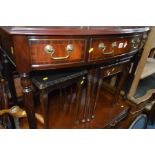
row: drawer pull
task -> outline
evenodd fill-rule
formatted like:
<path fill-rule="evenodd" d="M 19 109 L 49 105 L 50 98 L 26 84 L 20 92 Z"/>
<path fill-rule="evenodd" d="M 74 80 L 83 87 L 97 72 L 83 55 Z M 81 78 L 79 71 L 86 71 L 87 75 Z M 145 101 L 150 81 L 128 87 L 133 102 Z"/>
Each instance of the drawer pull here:
<path fill-rule="evenodd" d="M 109 76 L 110 75 L 110 71 L 107 71 L 107 75 Z"/>
<path fill-rule="evenodd" d="M 131 46 L 133 49 L 137 49 L 139 45 L 140 41 L 140 39 L 139 38 L 135 39 L 135 38 L 131 40 Z"/>
<path fill-rule="evenodd" d="M 101 52 L 105 51 L 106 47 L 102 41 L 100 44 L 99 42 L 98 48 L 101 50 L 103 51 Z"/>
<path fill-rule="evenodd" d="M 111 46 L 112 46 L 112 48 L 118 47 L 117 46 L 117 42 L 113 42 Z"/>
<path fill-rule="evenodd" d="M 102 54 L 107 55 L 115 53 L 114 52 L 114 50 L 113 50 L 110 52 L 105 52 L 106 48 L 105 44 L 102 42 L 103 43 L 99 43 L 98 48 L 101 50 Z M 112 43 L 112 48 L 114 48 L 116 46 L 115 43 L 116 42 Z"/>
<path fill-rule="evenodd" d="M 53 52 L 54 52 L 54 50 L 53 46 L 49 45 L 47 45 L 44 47 L 44 51 L 49 54 Z"/>
<path fill-rule="evenodd" d="M 105 52 L 106 47 L 103 42 L 101 43 L 99 43 L 98 48 L 101 50 L 102 54 L 112 54 L 114 52 Z"/>
<path fill-rule="evenodd" d="M 68 52 L 72 52 L 74 48 L 72 44 L 68 44 L 66 48 L 66 49 Z"/>
<path fill-rule="evenodd" d="M 112 46 L 112 51 L 110 52 L 104 52 L 103 54 L 107 55 L 105 54 L 109 55 L 107 54 L 113 54 L 114 52 L 114 48 L 117 47 L 117 42 L 113 42 L 111 46 Z"/>
<path fill-rule="evenodd" d="M 73 50 L 73 48 L 74 50 L 73 45 L 69 44 L 66 46 L 67 55 L 63 57 L 57 57 L 53 56 L 55 52 L 54 48 L 52 48 L 54 47 L 50 45 L 46 45 L 44 49 L 46 53 L 51 53 L 51 58 L 54 60 L 63 60 L 69 58 L 70 54 Z"/>

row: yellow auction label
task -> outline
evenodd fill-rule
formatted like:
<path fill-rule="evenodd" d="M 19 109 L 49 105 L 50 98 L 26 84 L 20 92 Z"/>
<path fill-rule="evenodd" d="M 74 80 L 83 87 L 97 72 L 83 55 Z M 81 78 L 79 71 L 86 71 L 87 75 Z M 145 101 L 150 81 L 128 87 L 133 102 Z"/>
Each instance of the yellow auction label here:
<path fill-rule="evenodd" d="M 48 77 L 44 77 L 43 79 L 44 81 L 48 80 Z"/>
<path fill-rule="evenodd" d="M 81 86 L 84 82 L 84 81 L 83 79 L 81 82 Z"/>
<path fill-rule="evenodd" d="M 112 72 L 115 71 L 115 68 L 112 68 Z"/>
<path fill-rule="evenodd" d="M 14 51 L 12 46 L 11 49 L 11 53 L 14 54 Z"/>
<path fill-rule="evenodd" d="M 93 52 L 93 50 L 95 49 L 91 48 L 89 49 L 89 53 Z"/>

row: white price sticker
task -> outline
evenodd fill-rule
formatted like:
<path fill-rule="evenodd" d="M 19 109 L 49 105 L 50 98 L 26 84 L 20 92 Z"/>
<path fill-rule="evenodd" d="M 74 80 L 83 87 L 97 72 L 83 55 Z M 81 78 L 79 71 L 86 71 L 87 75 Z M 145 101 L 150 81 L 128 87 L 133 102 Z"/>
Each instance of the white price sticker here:
<path fill-rule="evenodd" d="M 124 43 L 124 49 L 127 45 L 127 42 Z"/>
<path fill-rule="evenodd" d="M 123 48 L 124 43 L 119 43 L 118 49 L 119 48 Z"/>

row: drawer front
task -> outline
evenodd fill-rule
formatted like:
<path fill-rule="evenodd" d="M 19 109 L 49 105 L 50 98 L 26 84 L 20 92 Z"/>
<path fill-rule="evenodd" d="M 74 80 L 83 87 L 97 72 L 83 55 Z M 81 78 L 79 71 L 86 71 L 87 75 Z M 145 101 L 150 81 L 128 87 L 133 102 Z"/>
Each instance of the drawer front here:
<path fill-rule="evenodd" d="M 105 68 L 103 70 L 101 66 L 100 70 L 101 68 L 101 77 L 105 77 L 110 76 L 123 71 L 124 65 L 117 65 L 119 66 L 109 67 L 111 68 Z"/>
<path fill-rule="evenodd" d="M 31 61 L 32 65 L 39 64 L 53 64 L 74 63 L 83 62 L 85 57 L 86 40 L 84 39 L 29 39 L 30 49 L 31 57 Z"/>
<path fill-rule="evenodd" d="M 102 59 L 113 57 L 114 57 L 125 54 L 131 52 L 132 52 L 138 49 L 141 45 L 141 35 L 133 37 L 117 38 L 93 38 L 91 39 L 91 43 L 89 53 L 89 61 L 93 60 Z"/>

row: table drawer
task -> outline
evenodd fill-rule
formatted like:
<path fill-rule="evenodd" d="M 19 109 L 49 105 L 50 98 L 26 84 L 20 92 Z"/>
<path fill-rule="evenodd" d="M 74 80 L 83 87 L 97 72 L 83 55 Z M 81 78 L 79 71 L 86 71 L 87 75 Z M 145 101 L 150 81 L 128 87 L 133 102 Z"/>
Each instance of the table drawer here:
<path fill-rule="evenodd" d="M 29 39 L 30 49 L 31 57 L 31 61 L 32 65 L 39 64 L 53 64 L 74 63 L 78 63 L 84 61 L 85 56 L 86 44 L 86 40 L 84 39 Z"/>
<path fill-rule="evenodd" d="M 123 71 L 124 66 L 122 63 L 121 65 L 115 66 L 108 68 L 103 68 L 103 70 L 101 66 L 100 70 L 101 68 L 100 72 L 101 70 L 101 77 L 105 77 L 110 76 L 112 75 Z"/>
<path fill-rule="evenodd" d="M 141 43 L 141 41 L 142 37 L 139 35 L 132 37 L 125 37 L 107 38 L 92 38 L 91 41 L 89 53 L 89 61 L 93 60 L 102 59 L 113 57 L 114 57 L 125 54 L 131 52 L 135 51 L 136 50 L 140 47 Z"/>

